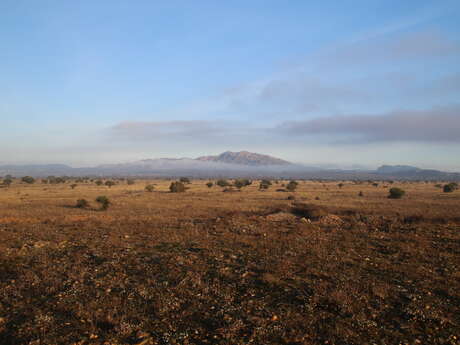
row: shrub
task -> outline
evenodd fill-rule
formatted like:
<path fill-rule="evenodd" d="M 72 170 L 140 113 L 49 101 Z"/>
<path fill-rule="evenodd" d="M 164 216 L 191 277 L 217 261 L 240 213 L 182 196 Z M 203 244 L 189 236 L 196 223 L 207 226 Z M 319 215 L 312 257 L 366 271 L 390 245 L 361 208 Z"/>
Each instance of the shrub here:
<path fill-rule="evenodd" d="M 209 188 L 213 187 L 214 183 L 213 185 L 213 182 L 210 182 L 206 183 L 206 186 Z"/>
<path fill-rule="evenodd" d="M 104 184 L 110 188 L 114 185 L 115 185 L 115 182 L 110 180 L 109 180 L 105 182 L 106 183 Z"/>
<path fill-rule="evenodd" d="M 101 186 L 103 183 L 103 181 L 101 180 L 96 180 L 95 183 L 97 186 Z"/>
<path fill-rule="evenodd" d="M 252 181 L 251 181 L 247 179 L 238 179 L 234 181 L 234 186 L 240 189 L 245 186 L 252 184 Z"/>
<path fill-rule="evenodd" d="M 127 184 L 130 185 L 134 185 L 135 184 L 135 180 L 131 179 L 127 179 Z"/>
<path fill-rule="evenodd" d="M 341 188 L 345 185 L 343 183 L 339 183 L 338 186 L 340 188 Z"/>
<path fill-rule="evenodd" d="M 153 192 L 154 188 L 155 187 L 151 184 L 150 184 L 145 187 L 145 191 L 149 192 Z"/>
<path fill-rule="evenodd" d="M 363 192 L 361 190 L 358 194 L 358 196 L 362 197 L 363 196 L 364 196 Z"/>
<path fill-rule="evenodd" d="M 96 198 L 96 202 L 98 202 L 101 206 L 101 210 L 107 210 L 109 206 L 111 203 L 109 199 L 105 196 L 99 196 Z"/>
<path fill-rule="evenodd" d="M 78 199 L 76 203 L 76 208 L 85 208 L 89 206 L 89 204 L 87 200 L 85 199 Z"/>
<path fill-rule="evenodd" d="M 378 187 L 379 184 L 377 183 L 373 183 L 372 184 L 374 187 Z"/>
<path fill-rule="evenodd" d="M 13 180 L 11 178 L 5 177 L 3 180 L 2 184 L 8 187 L 12 184 Z"/>
<path fill-rule="evenodd" d="M 268 186 L 272 185 L 271 181 L 266 179 L 264 179 L 260 182 L 263 184 L 270 185 Z"/>
<path fill-rule="evenodd" d="M 388 198 L 395 199 L 399 199 L 403 197 L 405 193 L 405 191 L 399 188 L 391 188 L 389 191 L 389 193 Z"/>
<path fill-rule="evenodd" d="M 289 182 L 286 187 L 287 190 L 293 192 L 297 188 L 298 184 L 298 182 L 297 182 L 293 180 Z"/>
<path fill-rule="evenodd" d="M 186 184 L 190 184 L 191 182 L 189 178 L 185 177 L 181 177 L 179 181 L 182 183 Z"/>
<path fill-rule="evenodd" d="M 23 178 L 22 176 L 22 181 L 28 184 L 32 184 L 36 181 L 35 180 L 33 177 L 29 176 L 24 176 Z"/>
<path fill-rule="evenodd" d="M 456 183 L 450 183 L 443 186 L 443 191 L 447 193 L 448 192 L 452 192 L 457 189 L 458 189 L 458 184 Z"/>
<path fill-rule="evenodd" d="M 178 181 L 174 182 L 172 182 L 169 188 L 172 193 L 186 192 L 185 191 L 185 186 L 182 182 Z"/>
<path fill-rule="evenodd" d="M 219 186 L 222 187 L 226 187 L 230 185 L 228 181 L 224 179 L 220 179 L 215 183 Z"/>
<path fill-rule="evenodd" d="M 77 186 L 77 184 L 74 184 L 70 185 L 71 189 L 75 189 Z"/>
<path fill-rule="evenodd" d="M 261 181 L 259 186 L 259 190 L 265 190 L 269 188 L 270 186 L 271 185 L 263 182 L 265 181 Z"/>

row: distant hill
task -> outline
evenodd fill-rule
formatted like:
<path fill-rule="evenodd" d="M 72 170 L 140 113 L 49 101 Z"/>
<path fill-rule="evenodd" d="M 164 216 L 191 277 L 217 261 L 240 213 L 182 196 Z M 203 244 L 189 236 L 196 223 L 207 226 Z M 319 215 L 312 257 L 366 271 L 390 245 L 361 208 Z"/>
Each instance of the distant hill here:
<path fill-rule="evenodd" d="M 235 152 L 228 151 L 216 156 L 205 156 L 197 158 L 197 160 L 202 161 L 210 161 L 222 163 L 235 164 L 250 166 L 258 166 L 281 165 L 291 165 L 292 163 L 281 159 L 266 155 L 245 151 Z"/>
<path fill-rule="evenodd" d="M 311 167 L 291 163 L 284 160 L 266 155 L 244 151 L 238 152 L 228 151 L 216 156 L 205 156 L 197 158 L 170 158 L 148 159 L 133 162 L 116 164 L 105 164 L 94 167 L 80 168 L 74 168 L 60 164 L 38 165 L 0 165 L 0 176 L 11 175 L 18 177 L 29 175 L 34 177 L 59 176 L 101 176 L 111 177 L 124 176 L 147 177 L 172 177 L 187 176 L 197 178 L 218 178 L 222 177 L 233 178 L 239 177 L 256 178 L 262 177 L 292 179 L 371 180 L 421 180 L 444 181 L 460 181 L 460 173 L 452 173 L 403 165 L 384 165 L 375 170 L 352 169 L 348 170 Z"/>

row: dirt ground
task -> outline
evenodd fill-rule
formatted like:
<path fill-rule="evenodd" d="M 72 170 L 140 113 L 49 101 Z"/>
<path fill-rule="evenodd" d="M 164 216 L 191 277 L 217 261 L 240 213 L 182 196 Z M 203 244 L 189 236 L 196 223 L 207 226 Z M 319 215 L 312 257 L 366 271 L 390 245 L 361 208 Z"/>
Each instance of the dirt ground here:
<path fill-rule="evenodd" d="M 185 193 L 169 193 L 169 180 L 137 180 L 132 186 L 121 180 L 113 187 L 97 186 L 93 182 L 56 184 L 25 184 L 16 180 L 10 187 L 0 189 L 0 345 L 31 344 L 331 344 L 460 344 L 460 189 L 446 194 L 432 182 L 371 182 L 333 181 L 300 181 L 296 192 L 279 192 L 288 181 L 279 181 L 263 192 L 257 181 L 239 191 L 223 192 L 223 187 L 206 187 L 207 180 L 193 180 Z M 402 199 L 388 199 L 388 190 L 393 187 L 403 188 L 406 193 Z M 95 197 L 106 195 L 112 203 L 106 211 L 100 210 Z M 75 208 L 78 198 L 90 201 L 86 208 Z M 147 184 L 155 185 L 153 193 L 144 190 Z"/>

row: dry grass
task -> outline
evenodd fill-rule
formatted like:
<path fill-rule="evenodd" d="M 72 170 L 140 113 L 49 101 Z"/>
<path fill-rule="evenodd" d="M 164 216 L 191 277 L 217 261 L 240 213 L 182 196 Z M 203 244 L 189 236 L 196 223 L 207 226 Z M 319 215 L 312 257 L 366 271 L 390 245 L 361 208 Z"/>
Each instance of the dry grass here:
<path fill-rule="evenodd" d="M 444 193 L 432 183 L 395 183 L 391 185 L 347 182 L 340 189 L 337 182 L 300 182 L 295 193 L 276 192 L 281 183 L 259 192 L 257 182 L 237 193 L 223 193 L 220 187 L 207 188 L 206 181 L 192 181 L 185 193 L 169 193 L 170 180 L 139 181 L 132 185 L 121 184 L 110 187 L 81 183 L 73 190 L 69 185 L 15 184 L 0 191 L 0 344 L 377 344 L 457 344 L 460 333 L 460 191 Z M 309 221 L 293 210 L 301 202 L 322 210 Z M 406 190 L 406 196 L 400 200 L 387 199 L 388 191 L 392 186 Z M 112 203 L 107 211 L 99 211 L 95 198 L 100 195 L 107 195 Z M 77 198 L 91 201 L 89 209 L 74 208 Z M 155 192 L 144 192 L 144 186 L 154 184 Z M 296 200 L 286 200 L 293 194 Z"/>

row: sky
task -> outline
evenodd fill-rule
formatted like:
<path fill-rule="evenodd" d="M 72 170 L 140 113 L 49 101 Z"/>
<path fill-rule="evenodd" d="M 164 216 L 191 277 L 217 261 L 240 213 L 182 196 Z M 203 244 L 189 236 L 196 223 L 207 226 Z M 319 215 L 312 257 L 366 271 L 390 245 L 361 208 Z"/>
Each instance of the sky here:
<path fill-rule="evenodd" d="M 77 167 L 167 157 L 190 157 L 244 150 L 272 155 L 293 162 L 319 166 L 372 168 L 384 164 L 405 164 L 460 172 L 460 4 L 458 0 L 417 1 L 369 0 L 315 2 L 299 0 L 192 1 L 44 0 L 0 0 L 0 163 L 19 164 L 62 163 Z"/>

